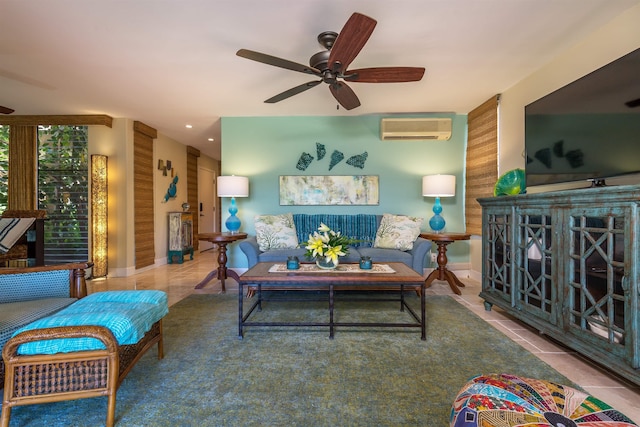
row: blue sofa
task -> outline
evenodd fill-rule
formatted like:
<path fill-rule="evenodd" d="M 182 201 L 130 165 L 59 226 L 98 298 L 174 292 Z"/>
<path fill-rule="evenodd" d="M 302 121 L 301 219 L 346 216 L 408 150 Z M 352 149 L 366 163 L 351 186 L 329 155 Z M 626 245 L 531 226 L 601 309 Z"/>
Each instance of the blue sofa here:
<path fill-rule="evenodd" d="M 359 240 L 354 246 L 350 247 L 348 255 L 340 259 L 341 262 L 358 262 L 362 256 L 369 256 L 374 263 L 387 262 L 402 262 L 417 272 L 422 275 L 431 247 L 431 241 L 418 237 L 415 242 L 412 250 L 406 251 L 373 247 L 377 231 L 383 215 L 367 214 L 293 214 L 293 218 L 299 243 L 307 242 L 310 234 L 316 231 L 321 223 L 351 238 Z M 285 262 L 289 256 L 297 256 L 301 261 L 305 261 L 306 248 L 302 247 L 290 249 L 275 249 L 262 252 L 259 247 L 255 236 L 251 236 L 239 243 L 239 247 L 247 257 L 249 269 L 259 262 Z"/>

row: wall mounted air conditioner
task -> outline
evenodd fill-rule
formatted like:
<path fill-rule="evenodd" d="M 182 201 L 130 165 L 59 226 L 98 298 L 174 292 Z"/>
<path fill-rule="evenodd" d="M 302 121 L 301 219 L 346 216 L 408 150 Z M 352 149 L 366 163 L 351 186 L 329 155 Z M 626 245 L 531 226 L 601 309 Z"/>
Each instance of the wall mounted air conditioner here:
<path fill-rule="evenodd" d="M 450 139 L 452 122 L 451 118 L 382 118 L 380 126 L 381 140 L 399 140 L 403 141 L 412 140 L 446 140 Z"/>

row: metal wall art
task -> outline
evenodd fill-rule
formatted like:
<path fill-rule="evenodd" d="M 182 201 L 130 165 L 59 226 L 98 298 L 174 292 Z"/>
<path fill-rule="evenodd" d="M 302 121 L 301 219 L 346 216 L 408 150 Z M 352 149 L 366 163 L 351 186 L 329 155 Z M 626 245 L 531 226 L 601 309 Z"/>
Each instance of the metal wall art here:
<path fill-rule="evenodd" d="M 347 159 L 346 163 L 351 166 L 363 169 L 368 156 L 366 151 L 361 154 L 353 155 Z M 313 155 L 307 152 L 303 152 L 300 156 L 296 165 L 297 170 L 305 171 L 314 159 Z M 328 170 L 330 171 L 346 157 L 342 151 L 334 150 L 331 155 Z M 325 157 L 326 153 L 326 149 L 324 144 L 316 143 L 316 159 L 319 161 Z"/>
<path fill-rule="evenodd" d="M 332 176 L 279 176 L 280 205 L 379 205 L 379 177 L 374 175 Z"/>
<path fill-rule="evenodd" d="M 172 178 L 174 175 L 174 171 L 172 167 L 172 161 L 170 160 L 166 160 L 166 163 L 164 160 L 160 159 L 158 161 L 158 170 L 162 171 L 164 177 L 170 175 Z"/>

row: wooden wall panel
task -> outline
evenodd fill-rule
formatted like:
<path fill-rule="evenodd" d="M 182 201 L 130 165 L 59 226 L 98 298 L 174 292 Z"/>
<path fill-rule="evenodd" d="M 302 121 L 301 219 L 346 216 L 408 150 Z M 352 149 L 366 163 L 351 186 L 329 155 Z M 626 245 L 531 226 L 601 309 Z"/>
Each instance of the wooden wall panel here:
<path fill-rule="evenodd" d="M 153 175 L 153 139 L 149 135 L 153 129 L 147 127 L 139 122 L 134 122 L 134 198 L 135 268 L 140 269 L 154 264 L 155 258 L 154 244 L 155 240 L 154 234 Z"/>
<path fill-rule="evenodd" d="M 73 125 L 77 126 L 86 125 L 102 125 L 112 127 L 113 118 L 107 115 L 97 114 L 99 115 L 22 115 L 0 116 L 0 125 L 25 126 L 52 125 Z"/>
<path fill-rule="evenodd" d="M 482 209 L 476 198 L 493 196 L 493 189 L 498 177 L 498 115 L 499 95 L 496 95 L 483 103 L 468 114 L 468 138 L 466 158 L 465 201 L 465 218 L 466 232 L 475 235 L 482 235 Z"/>
<path fill-rule="evenodd" d="M 38 208 L 37 191 L 38 154 L 37 143 L 37 126 L 33 126 L 11 125 L 9 137 L 8 194 L 7 209 L 14 210 L 34 210 Z"/>
<path fill-rule="evenodd" d="M 194 250 L 198 250 L 199 246 L 199 242 L 197 238 L 197 235 L 199 231 L 199 211 L 198 188 L 198 158 L 200 155 L 200 151 L 193 147 L 187 145 L 187 201 L 191 207 L 190 211 L 193 213 L 193 244 Z"/>

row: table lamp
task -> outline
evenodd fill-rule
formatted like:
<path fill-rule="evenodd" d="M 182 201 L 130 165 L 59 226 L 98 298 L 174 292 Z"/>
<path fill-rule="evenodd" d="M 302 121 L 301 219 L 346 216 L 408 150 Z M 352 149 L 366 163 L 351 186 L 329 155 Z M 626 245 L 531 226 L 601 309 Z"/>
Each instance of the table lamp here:
<path fill-rule="evenodd" d="M 238 211 L 235 199 L 237 197 L 248 197 L 249 193 L 249 185 L 247 177 L 237 176 L 232 175 L 230 176 L 219 176 L 217 180 L 217 191 L 218 197 L 231 197 L 231 203 L 228 210 L 230 215 L 225 224 L 229 232 L 233 233 L 237 233 L 242 223 L 236 215 Z"/>
<path fill-rule="evenodd" d="M 423 177 L 422 186 L 422 194 L 426 197 L 435 197 L 435 203 L 433 207 L 434 216 L 429 221 L 429 225 L 434 232 L 439 232 L 445 227 L 445 219 L 440 215 L 442 211 L 442 207 L 440 203 L 440 197 L 451 197 L 455 196 L 455 175 L 429 175 Z"/>

